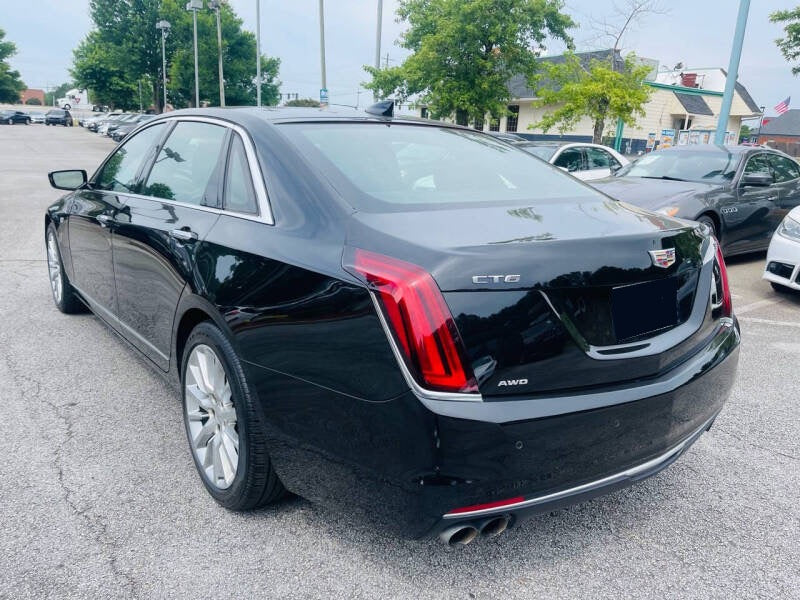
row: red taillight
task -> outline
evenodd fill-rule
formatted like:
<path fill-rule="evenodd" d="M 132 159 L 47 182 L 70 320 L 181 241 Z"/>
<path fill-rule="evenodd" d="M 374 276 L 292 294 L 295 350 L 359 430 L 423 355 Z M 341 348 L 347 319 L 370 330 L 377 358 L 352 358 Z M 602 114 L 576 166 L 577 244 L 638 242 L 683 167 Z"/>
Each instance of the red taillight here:
<path fill-rule="evenodd" d="M 715 278 L 717 278 L 717 308 L 721 309 L 721 316 L 730 317 L 732 314 L 732 301 L 728 278 L 727 270 L 726 266 L 719 242 L 715 240 L 716 248 L 716 264 L 718 271 L 715 268 Z"/>
<path fill-rule="evenodd" d="M 503 500 L 457 508 L 449 511 L 448 515 L 466 513 L 513 505 L 524 501 L 524 497 L 519 496 Z"/>
<path fill-rule="evenodd" d="M 478 391 L 477 382 L 471 368 L 465 360 L 465 352 L 454 321 L 440 291 L 430 275 L 423 269 L 410 263 L 361 249 L 353 249 L 345 257 L 345 265 L 365 279 L 378 296 L 390 327 L 407 366 L 421 385 L 432 390 L 452 392 L 473 393 Z"/>

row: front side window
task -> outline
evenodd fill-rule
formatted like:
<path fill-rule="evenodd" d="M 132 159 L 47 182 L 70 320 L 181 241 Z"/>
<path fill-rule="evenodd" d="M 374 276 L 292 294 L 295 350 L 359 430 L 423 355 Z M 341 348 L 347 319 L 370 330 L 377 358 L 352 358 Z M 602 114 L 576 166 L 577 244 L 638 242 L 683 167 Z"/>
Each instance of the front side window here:
<path fill-rule="evenodd" d="M 140 132 L 126 141 L 123 145 L 119 147 L 103 166 L 94 179 L 93 186 L 96 189 L 125 192 L 136 192 L 136 176 L 143 162 L 164 132 L 164 123 L 159 123 Z"/>
<path fill-rule="evenodd" d="M 342 195 L 357 209 L 381 212 L 424 209 L 445 204 L 461 205 L 509 203 L 605 198 L 593 190 L 576 182 L 524 151 L 482 133 L 448 127 L 401 124 L 342 123 L 287 123 L 279 126 L 294 144 L 342 191 Z"/>
<path fill-rule="evenodd" d="M 231 146 L 225 180 L 225 194 L 224 209 L 242 213 L 257 214 L 257 203 L 251 175 L 243 142 L 238 135 L 234 135 Z"/>
<path fill-rule="evenodd" d="M 769 159 L 771 164 L 774 177 L 776 182 L 780 183 L 794 180 L 795 179 L 800 178 L 800 167 L 791 159 L 775 154 L 770 154 Z"/>
<path fill-rule="evenodd" d="M 772 176 L 769 160 L 767 155 L 763 153 L 751 157 L 748 161 L 745 167 L 744 172 L 745 175 L 752 174 L 764 174 Z"/>
<path fill-rule="evenodd" d="M 217 167 L 227 131 L 225 127 L 202 122 L 180 121 L 175 127 L 156 158 L 147 180 L 143 193 L 155 197 L 196 205 L 218 206 L 218 182 Z"/>
<path fill-rule="evenodd" d="M 565 150 L 558 156 L 553 164 L 558 167 L 565 169 L 569 172 L 584 170 L 582 151 L 578 148 L 570 148 Z"/>

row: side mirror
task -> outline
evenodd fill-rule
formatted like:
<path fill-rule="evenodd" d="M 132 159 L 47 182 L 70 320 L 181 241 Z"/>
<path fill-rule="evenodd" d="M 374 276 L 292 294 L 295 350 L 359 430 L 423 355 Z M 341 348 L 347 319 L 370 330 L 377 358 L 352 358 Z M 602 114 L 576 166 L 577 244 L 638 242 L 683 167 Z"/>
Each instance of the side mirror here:
<path fill-rule="evenodd" d="M 622 165 L 618 164 L 614 164 L 610 165 L 610 172 L 613 174 L 620 170 L 622 167 Z"/>
<path fill-rule="evenodd" d="M 72 191 L 80 188 L 87 183 L 87 174 L 85 170 L 61 170 L 48 173 L 49 180 L 52 187 L 58 189 Z"/>
<path fill-rule="evenodd" d="M 774 184 L 774 179 L 771 174 L 763 172 L 757 172 L 755 173 L 750 173 L 743 175 L 740 184 L 743 187 L 747 186 L 764 187 Z"/>

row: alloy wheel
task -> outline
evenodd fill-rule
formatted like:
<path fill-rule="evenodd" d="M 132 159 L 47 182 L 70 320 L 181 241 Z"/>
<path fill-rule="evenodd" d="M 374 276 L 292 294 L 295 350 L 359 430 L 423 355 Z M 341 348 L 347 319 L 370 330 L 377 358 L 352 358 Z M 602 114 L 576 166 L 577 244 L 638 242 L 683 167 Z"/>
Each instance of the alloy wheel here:
<path fill-rule="evenodd" d="M 57 243 L 54 232 L 49 231 L 47 241 L 47 256 L 49 276 L 52 291 L 56 304 L 61 304 L 63 293 L 63 285 L 60 258 Z"/>
<path fill-rule="evenodd" d="M 237 472 L 239 460 L 239 442 L 236 411 L 232 398 L 231 387 L 223 366 L 215 351 L 209 345 L 199 344 L 193 348 L 187 362 L 184 386 L 184 409 L 186 413 L 191 448 L 197 462 L 209 482 L 218 489 L 227 489 L 233 482 Z"/>

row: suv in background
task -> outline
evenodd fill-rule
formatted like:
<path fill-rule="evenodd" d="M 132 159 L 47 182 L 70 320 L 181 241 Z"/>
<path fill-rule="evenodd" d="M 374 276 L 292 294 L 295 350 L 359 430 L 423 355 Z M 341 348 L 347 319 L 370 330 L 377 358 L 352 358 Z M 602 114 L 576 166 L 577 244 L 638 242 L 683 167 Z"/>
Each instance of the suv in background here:
<path fill-rule="evenodd" d="M 48 111 L 45 116 L 45 125 L 56 125 L 73 126 L 73 121 L 72 116 L 68 110 L 55 108 Z"/>

